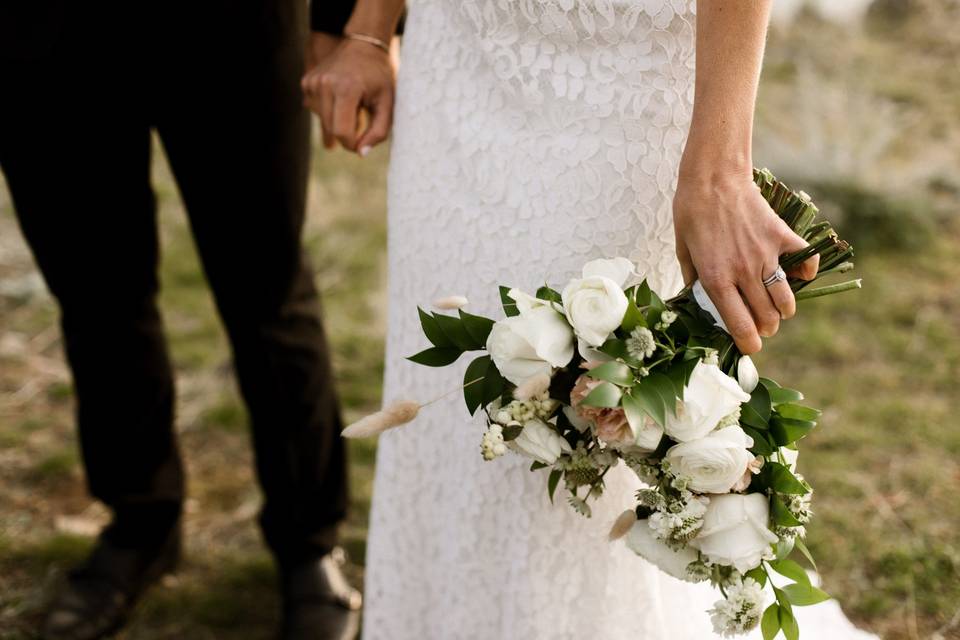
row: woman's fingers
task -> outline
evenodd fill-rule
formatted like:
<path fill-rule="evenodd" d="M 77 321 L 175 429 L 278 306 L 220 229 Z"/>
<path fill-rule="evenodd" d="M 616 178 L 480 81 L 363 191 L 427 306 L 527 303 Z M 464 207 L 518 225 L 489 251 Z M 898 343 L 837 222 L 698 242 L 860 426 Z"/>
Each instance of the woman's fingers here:
<path fill-rule="evenodd" d="M 731 283 L 717 283 L 708 281 L 703 283 L 704 287 L 720 314 L 730 334 L 734 339 L 740 352 L 747 355 L 760 351 L 762 345 L 756 324 L 737 287 Z"/>
<path fill-rule="evenodd" d="M 784 222 L 778 219 L 780 223 L 781 234 L 780 251 L 780 255 L 792 253 L 805 249 L 810 244 L 798 235 Z M 803 263 L 789 270 L 789 275 L 806 280 L 812 280 L 817 274 L 819 266 L 819 255 L 815 255 Z"/>
<path fill-rule="evenodd" d="M 778 281 L 767 287 L 767 292 L 774 305 L 779 312 L 781 319 L 790 319 L 796 314 L 796 301 L 792 290 L 787 281 Z"/>
<path fill-rule="evenodd" d="M 677 238 L 676 245 L 676 253 L 681 268 L 684 284 L 688 285 L 696 279 L 697 273 L 690 253 L 685 243 L 679 238 Z"/>
<path fill-rule="evenodd" d="M 779 329 L 781 314 L 762 282 L 760 276 L 748 276 L 746 280 L 737 284 L 748 304 L 758 332 L 762 337 L 773 337 Z"/>
<path fill-rule="evenodd" d="M 393 93 L 385 93 L 378 96 L 370 105 L 371 116 L 369 125 L 357 141 L 357 148 L 361 156 L 365 156 L 371 148 L 385 140 L 388 135 L 392 124 L 393 104 Z"/>

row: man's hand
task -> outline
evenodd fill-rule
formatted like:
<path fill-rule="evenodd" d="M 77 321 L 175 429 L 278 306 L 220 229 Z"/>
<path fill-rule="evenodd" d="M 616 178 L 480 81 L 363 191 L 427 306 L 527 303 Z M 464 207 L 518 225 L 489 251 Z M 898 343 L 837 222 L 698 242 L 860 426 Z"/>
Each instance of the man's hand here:
<path fill-rule="evenodd" d="M 308 69 L 301 83 L 307 107 L 320 117 L 324 147 L 331 148 L 338 142 L 345 148 L 365 156 L 373 146 L 385 140 L 390 131 L 395 92 L 395 68 L 388 53 L 368 43 L 321 34 L 314 34 L 308 53 Z M 369 125 L 362 127 L 361 111 L 369 111 Z"/>
<path fill-rule="evenodd" d="M 341 36 L 320 32 L 312 32 L 310 36 L 305 54 L 305 59 L 306 63 L 305 67 L 307 74 L 327 58 L 336 48 L 340 44 L 342 40 Z"/>

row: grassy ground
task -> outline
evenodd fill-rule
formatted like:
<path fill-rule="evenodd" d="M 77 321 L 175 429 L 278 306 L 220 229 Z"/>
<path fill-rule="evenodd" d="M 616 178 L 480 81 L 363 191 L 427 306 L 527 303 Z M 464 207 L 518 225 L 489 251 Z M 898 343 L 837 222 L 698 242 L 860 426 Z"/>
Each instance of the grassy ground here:
<path fill-rule="evenodd" d="M 951 70 L 960 50 L 943 14 L 919 13 L 927 22 L 877 20 L 851 36 L 805 17 L 790 31 L 773 34 L 761 98 L 757 159 L 808 187 L 859 248 L 858 270 L 867 285 L 862 293 L 804 303 L 800 321 L 788 324 L 757 361 L 766 374 L 806 391 L 811 403 L 826 410 L 822 428 L 809 438 L 800 468 L 820 490 L 814 501 L 819 516 L 809 535 L 827 585 L 857 622 L 891 639 L 960 638 L 960 431 L 954 422 L 960 406 L 956 383 L 960 378 L 960 236 L 955 213 L 960 202 L 960 81 Z M 201 276 L 175 189 L 163 161 L 154 167 L 164 243 L 162 304 L 179 378 L 179 426 L 190 475 L 186 565 L 145 600 L 124 639 L 269 638 L 277 615 L 271 564 L 260 543 L 254 520 L 259 500 L 251 474 L 245 419 L 230 372 L 229 354 Z M 106 514 L 85 496 L 71 423 L 71 388 L 62 361 L 55 312 L 17 232 L 5 190 L 0 189 L 0 500 L 0 640 L 28 639 L 42 609 L 43 594 L 68 565 L 82 557 Z M 334 347 L 336 371 L 349 419 L 378 403 L 383 328 L 377 309 L 384 290 L 384 152 L 363 160 L 318 152 L 311 187 L 311 214 L 307 235 Z M 370 443 L 350 442 L 353 505 L 344 532 L 354 580 L 360 583 L 374 454 Z M 930 11 L 946 5 L 916 3 Z"/>

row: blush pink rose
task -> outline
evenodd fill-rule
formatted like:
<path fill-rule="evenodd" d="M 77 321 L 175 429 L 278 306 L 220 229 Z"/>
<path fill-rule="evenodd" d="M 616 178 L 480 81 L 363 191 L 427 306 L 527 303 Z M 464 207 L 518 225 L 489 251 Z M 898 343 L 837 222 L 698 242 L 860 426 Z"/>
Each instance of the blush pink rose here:
<path fill-rule="evenodd" d="M 597 437 L 605 442 L 612 444 L 631 444 L 635 437 L 624 412 L 621 408 L 602 408 L 582 405 L 583 399 L 603 382 L 581 374 L 571 391 L 571 405 L 580 417 L 594 424 Z M 586 363 L 585 368 L 592 368 L 597 363 Z"/>

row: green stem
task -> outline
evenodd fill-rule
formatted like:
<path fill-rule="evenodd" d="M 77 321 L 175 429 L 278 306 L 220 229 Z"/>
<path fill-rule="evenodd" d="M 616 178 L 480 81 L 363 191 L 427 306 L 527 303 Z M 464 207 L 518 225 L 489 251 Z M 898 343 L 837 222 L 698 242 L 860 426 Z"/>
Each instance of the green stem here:
<path fill-rule="evenodd" d="M 862 288 L 862 281 L 858 279 L 852 281 L 811 289 L 806 289 L 795 294 L 795 297 L 797 301 L 819 297 L 830 295 L 856 289 Z"/>

